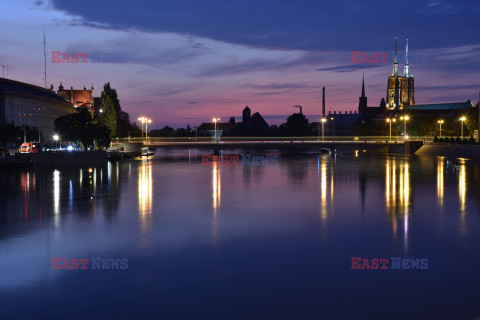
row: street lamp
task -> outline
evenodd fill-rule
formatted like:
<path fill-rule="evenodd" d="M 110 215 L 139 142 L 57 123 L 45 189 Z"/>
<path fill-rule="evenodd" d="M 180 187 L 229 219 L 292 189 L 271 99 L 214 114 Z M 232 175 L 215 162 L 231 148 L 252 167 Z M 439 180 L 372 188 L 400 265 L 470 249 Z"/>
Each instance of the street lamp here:
<path fill-rule="evenodd" d="M 463 115 L 460 119 L 461 123 L 461 137 L 463 140 L 463 124 L 466 119 L 465 115 L 464 117 Z"/>
<path fill-rule="evenodd" d="M 60 138 L 56 133 L 53 137 L 54 141 L 59 141 Z"/>
<path fill-rule="evenodd" d="M 148 124 L 153 122 L 151 121 L 153 120 L 146 118 L 145 123 L 146 123 L 145 136 L 146 138 L 145 140 L 147 143 L 148 139 Z"/>
<path fill-rule="evenodd" d="M 404 139 L 407 139 L 406 121 L 410 119 L 409 118 L 408 116 L 403 116 L 399 118 L 404 121 Z"/>
<path fill-rule="evenodd" d="M 393 140 L 391 139 L 392 133 L 392 122 L 395 122 L 396 120 L 395 118 L 389 119 L 391 118 L 387 118 L 386 120 L 389 124 L 389 126 L 390 124 L 389 141 Z"/>
<path fill-rule="evenodd" d="M 334 122 L 335 118 L 333 117 L 329 118 L 332 120 L 332 129 L 333 129 L 332 131 L 333 141 L 335 141 L 335 127 Z"/>
<path fill-rule="evenodd" d="M 322 141 L 324 141 L 324 125 L 327 120 L 326 118 L 322 118 L 321 120 L 322 126 Z"/>
<path fill-rule="evenodd" d="M 152 121 L 152 120 L 146 117 L 143 116 L 138 118 L 142 125 L 142 140 L 143 138 L 143 127 L 145 123 L 145 142 L 147 141 L 148 137 L 148 123 L 151 123 Z"/>
<path fill-rule="evenodd" d="M 138 121 L 142 122 L 141 123 L 142 136 L 141 136 L 143 140 L 143 126 L 146 119 L 146 117 L 142 117 L 144 116 L 140 117 L 139 116 Z"/>
<path fill-rule="evenodd" d="M 442 125 L 444 122 L 444 120 L 438 120 L 437 123 L 439 124 L 440 130 L 439 128 L 440 134 L 440 139 L 442 136 Z"/>
<path fill-rule="evenodd" d="M 212 119 L 214 123 L 214 134 L 215 142 L 218 143 L 217 139 L 216 126 L 218 120 L 219 122 L 220 118 L 214 118 Z"/>

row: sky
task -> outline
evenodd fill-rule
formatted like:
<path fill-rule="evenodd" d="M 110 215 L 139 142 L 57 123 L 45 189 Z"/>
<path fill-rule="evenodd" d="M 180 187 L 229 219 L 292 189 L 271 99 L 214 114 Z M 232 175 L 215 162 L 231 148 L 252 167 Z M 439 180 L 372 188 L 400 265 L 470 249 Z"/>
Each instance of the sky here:
<path fill-rule="evenodd" d="M 117 90 L 122 108 L 130 114 L 132 121 L 144 114 L 153 120 L 152 128 L 197 126 L 218 116 L 225 122 L 232 116 L 241 122 L 241 112 L 247 104 L 254 112 L 260 112 L 270 125 L 286 122 L 287 116 L 298 111 L 293 105 L 301 105 L 309 121 L 318 121 L 322 103 L 322 86 L 326 86 L 326 111 L 357 111 L 363 74 L 369 106 L 377 106 L 386 94 L 387 78 L 392 72 L 394 44 L 397 36 L 400 61 L 399 71 L 403 73 L 406 39 L 409 39 L 410 72 L 415 78 L 415 98 L 417 104 L 466 101 L 478 102 L 480 87 L 480 3 L 476 0 L 436 0 L 369 1 L 347 0 L 326 1 L 294 0 L 203 0 L 81 0 L 1 0 L 0 5 L 2 16 L 0 23 L 0 63 L 9 67 L 0 69 L 0 76 L 44 87 L 43 31 L 46 35 L 47 67 L 47 83 L 57 90 L 61 81 L 66 88 L 80 89 L 94 87 L 94 95 L 99 97 L 103 86 L 108 81 Z M 52 50 L 70 54 L 98 52 L 121 55 L 123 60 L 116 63 L 94 63 L 91 58 L 87 63 L 52 63 Z M 354 51 L 365 53 L 371 58 L 373 53 L 389 53 L 388 63 L 355 63 L 351 58 Z"/>

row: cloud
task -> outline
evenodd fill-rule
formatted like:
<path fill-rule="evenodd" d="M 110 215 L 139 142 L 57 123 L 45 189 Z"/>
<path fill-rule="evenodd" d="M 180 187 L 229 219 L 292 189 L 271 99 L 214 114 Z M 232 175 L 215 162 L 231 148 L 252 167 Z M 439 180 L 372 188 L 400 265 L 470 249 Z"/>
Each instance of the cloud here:
<path fill-rule="evenodd" d="M 370 69 L 375 68 L 384 67 L 387 65 L 378 63 L 377 64 L 357 63 L 351 63 L 353 64 L 330 67 L 318 68 L 317 71 L 323 71 L 344 72 L 349 72 L 361 70 L 366 69 Z"/>
<path fill-rule="evenodd" d="M 417 47 L 426 48 L 443 47 L 447 44 L 462 45 L 478 43 L 480 39 L 477 20 L 480 9 L 480 3 L 467 0 L 431 1 L 406 0 L 399 2 L 376 0 L 361 3 L 351 0 L 338 0 L 334 2 L 307 0 L 264 0 L 260 2 L 255 0 L 211 0 L 207 3 L 195 0 L 181 0 L 169 1 L 145 0 L 139 5 L 127 0 L 82 0 L 51 0 L 52 5 L 55 9 L 69 14 L 75 18 L 74 23 L 91 27 L 108 28 L 130 31 L 135 30 L 152 33 L 171 32 L 198 36 L 236 44 L 260 47 L 311 50 L 373 50 L 386 47 L 391 48 L 394 35 L 405 37 L 410 34 L 412 40 L 416 40 Z M 399 18 L 403 22 L 398 24 L 391 23 Z M 383 25 L 389 25 L 389 28 L 378 28 Z"/>
<path fill-rule="evenodd" d="M 246 83 L 240 86 L 251 89 L 269 90 L 288 89 L 301 89 L 309 87 L 311 87 L 311 85 L 307 83 L 279 83 L 271 82 L 273 83 L 265 84 Z"/>

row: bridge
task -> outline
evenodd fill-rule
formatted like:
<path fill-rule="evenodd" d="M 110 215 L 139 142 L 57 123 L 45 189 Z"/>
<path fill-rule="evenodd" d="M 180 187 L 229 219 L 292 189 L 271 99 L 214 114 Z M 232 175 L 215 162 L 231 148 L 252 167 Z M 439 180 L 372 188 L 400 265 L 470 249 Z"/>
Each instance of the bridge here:
<path fill-rule="evenodd" d="M 427 139 L 431 141 L 432 137 L 425 137 L 406 140 L 394 139 L 387 137 L 330 137 L 324 138 L 311 137 L 222 137 L 216 141 L 209 137 L 197 137 L 152 138 L 144 139 L 139 138 L 131 139 L 115 139 L 112 143 L 113 147 L 117 148 L 121 146 L 127 151 L 138 152 L 143 147 L 148 147 L 152 149 L 161 148 L 188 148 L 211 149 L 215 150 L 224 149 L 236 149 L 240 148 L 259 149 L 273 149 L 302 151 L 313 150 L 328 149 L 332 151 L 337 150 L 365 150 L 388 153 L 405 153 L 409 154 L 413 153 L 420 148 Z"/>

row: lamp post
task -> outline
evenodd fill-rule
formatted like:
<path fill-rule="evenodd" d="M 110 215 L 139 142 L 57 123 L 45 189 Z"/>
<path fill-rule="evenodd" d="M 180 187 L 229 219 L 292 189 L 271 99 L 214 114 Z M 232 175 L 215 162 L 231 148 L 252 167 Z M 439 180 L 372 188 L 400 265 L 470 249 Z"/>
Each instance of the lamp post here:
<path fill-rule="evenodd" d="M 326 118 L 322 118 L 321 120 L 322 126 L 322 141 L 324 141 L 324 125 L 327 120 Z"/>
<path fill-rule="evenodd" d="M 389 141 L 393 140 L 392 139 L 391 136 L 392 138 L 392 122 L 395 122 L 396 120 L 394 117 L 393 119 L 387 118 L 386 120 L 389 124 L 390 128 L 389 135 Z"/>
<path fill-rule="evenodd" d="M 146 117 L 145 124 L 146 122 L 145 137 L 145 142 L 149 141 L 148 140 L 148 124 L 152 122 L 152 120 L 147 118 Z"/>
<path fill-rule="evenodd" d="M 404 139 L 407 139 L 406 121 L 410 119 L 409 118 L 408 116 L 403 116 L 399 118 L 404 121 Z"/>
<path fill-rule="evenodd" d="M 440 139 L 442 136 L 442 125 L 444 122 L 444 120 L 438 120 L 437 122 L 439 125 Z"/>
<path fill-rule="evenodd" d="M 332 120 L 332 131 L 333 141 L 335 141 L 335 127 L 334 122 L 335 118 L 333 117 L 331 117 L 330 120 Z"/>
<path fill-rule="evenodd" d="M 463 115 L 460 119 L 461 123 L 461 137 L 463 140 L 463 124 L 466 119 L 465 115 L 464 117 Z"/>
<path fill-rule="evenodd" d="M 212 119 L 214 123 L 214 135 L 215 143 L 218 143 L 217 139 L 216 126 L 218 120 L 219 122 L 220 118 L 214 118 Z"/>
<path fill-rule="evenodd" d="M 143 126 L 146 119 L 146 118 L 142 116 L 138 118 L 138 121 L 142 122 L 141 123 L 142 136 L 141 136 L 143 140 Z"/>
<path fill-rule="evenodd" d="M 60 138 L 59 137 L 56 133 L 53 137 L 54 141 L 59 141 Z"/>

